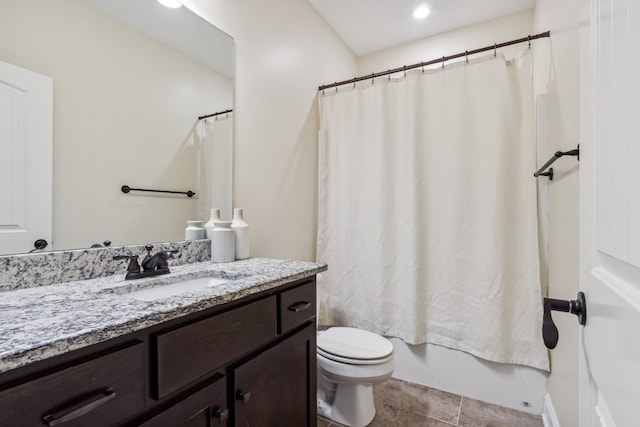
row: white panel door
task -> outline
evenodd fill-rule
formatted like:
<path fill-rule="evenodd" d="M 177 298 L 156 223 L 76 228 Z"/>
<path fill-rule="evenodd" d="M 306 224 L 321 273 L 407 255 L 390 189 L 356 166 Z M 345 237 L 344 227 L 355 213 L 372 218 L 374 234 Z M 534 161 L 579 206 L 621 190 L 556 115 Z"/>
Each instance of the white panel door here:
<path fill-rule="evenodd" d="M 34 249 L 34 242 L 38 239 L 44 239 L 51 245 L 52 223 L 52 121 L 53 79 L 6 63 L 0 62 L 0 254 L 27 252 Z"/>
<path fill-rule="evenodd" d="M 640 103 L 640 2 L 625 0 L 583 0 L 585 17 L 581 35 L 581 95 L 580 236 L 580 281 L 587 300 L 587 322 L 581 342 L 580 426 L 639 426 L 640 422 L 637 410 L 640 403 Z"/>

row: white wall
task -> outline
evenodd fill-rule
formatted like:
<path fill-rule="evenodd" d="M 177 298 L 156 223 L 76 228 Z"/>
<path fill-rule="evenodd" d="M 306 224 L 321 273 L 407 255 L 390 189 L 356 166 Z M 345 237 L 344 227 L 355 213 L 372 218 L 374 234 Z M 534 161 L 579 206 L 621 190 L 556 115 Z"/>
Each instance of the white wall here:
<path fill-rule="evenodd" d="M 551 30 L 551 78 L 547 89 L 549 96 L 549 155 L 558 150 L 565 151 L 576 148 L 579 132 L 579 31 L 580 0 L 537 0 L 534 15 L 534 27 L 536 31 Z M 549 227 L 548 240 L 548 297 L 560 299 L 575 299 L 578 291 L 578 195 L 579 191 L 578 163 L 575 158 L 564 158 L 554 163 L 554 180 L 546 183 L 548 190 Z M 551 351 L 551 374 L 548 381 L 548 392 L 560 424 L 564 426 L 578 426 L 578 344 L 580 327 L 575 316 L 562 313 L 554 313 L 553 318 L 558 328 L 560 337 L 557 347 Z"/>
<path fill-rule="evenodd" d="M 235 206 L 245 209 L 245 218 L 251 227 L 251 255 L 306 260 L 315 260 L 317 213 L 317 87 L 321 84 L 354 75 L 356 66 L 353 54 L 319 16 L 307 1 L 293 0 L 254 0 L 234 1 L 191 0 L 184 2 L 234 38 L 236 43 L 236 97 Z"/>
<path fill-rule="evenodd" d="M 394 377 L 489 402 L 537 414 L 541 413 L 546 389 L 547 373 L 529 367 L 488 362 L 465 353 L 434 345 L 425 345 L 411 346 L 397 339 L 392 339 L 396 355 L 396 366 Z M 523 37 L 533 33 L 533 11 L 527 11 L 417 41 L 358 58 L 358 75 L 364 75 L 404 65 L 426 61 L 440 57 Z M 507 56 L 515 54 L 527 46 L 523 44 L 500 50 Z"/>
<path fill-rule="evenodd" d="M 232 107 L 233 87 L 230 79 L 190 60 L 90 8 L 78 0 L 18 0 L 3 2 L 0 11 L 0 59 L 54 78 L 53 167 L 53 244 L 55 249 L 85 247 L 109 239 L 114 245 L 184 239 L 185 220 L 193 219 L 196 202 L 185 197 L 156 197 L 122 194 L 119 188 L 124 184 L 137 187 L 196 190 L 196 147 L 192 143 L 191 131 L 199 115 Z"/>

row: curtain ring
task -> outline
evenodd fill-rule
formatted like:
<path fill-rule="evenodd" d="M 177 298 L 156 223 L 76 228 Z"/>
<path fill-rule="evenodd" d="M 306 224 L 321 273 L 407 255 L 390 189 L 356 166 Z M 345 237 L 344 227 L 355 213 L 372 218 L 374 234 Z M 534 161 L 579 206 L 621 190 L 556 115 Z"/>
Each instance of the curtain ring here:
<path fill-rule="evenodd" d="M 465 61 L 468 65 L 469 60 L 468 62 L 468 51 L 465 50 Z"/>
<path fill-rule="evenodd" d="M 373 72 L 372 74 L 372 84 L 374 84 L 374 78 L 375 74 Z"/>
<path fill-rule="evenodd" d="M 337 82 L 334 82 L 335 87 L 336 91 L 337 94 L 338 91 L 338 86 Z"/>
<path fill-rule="evenodd" d="M 421 70 L 423 74 L 424 72 L 424 63 L 425 62 L 421 61 Z"/>
<path fill-rule="evenodd" d="M 406 66 L 407 65 L 403 66 L 404 75 L 405 79 L 407 75 L 406 70 Z"/>
<path fill-rule="evenodd" d="M 497 55 L 497 44 L 494 43 L 494 57 L 498 56 Z"/>
<path fill-rule="evenodd" d="M 391 79 L 391 72 L 389 68 L 388 70 L 388 81 L 392 80 Z"/>
<path fill-rule="evenodd" d="M 443 56 L 442 59 L 442 69 L 444 69 L 445 63 L 445 56 Z"/>
<path fill-rule="evenodd" d="M 527 38 L 528 40 L 528 46 L 530 50 L 531 47 L 531 37 L 529 34 Z"/>

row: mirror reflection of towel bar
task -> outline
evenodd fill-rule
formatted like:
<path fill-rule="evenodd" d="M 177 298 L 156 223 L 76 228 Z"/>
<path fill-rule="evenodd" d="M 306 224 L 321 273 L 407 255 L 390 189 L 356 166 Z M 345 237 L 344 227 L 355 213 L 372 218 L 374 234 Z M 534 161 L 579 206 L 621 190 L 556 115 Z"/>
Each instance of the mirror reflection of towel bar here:
<path fill-rule="evenodd" d="M 181 191 L 163 190 L 144 189 L 140 188 L 134 188 L 130 187 L 127 185 L 123 185 L 120 190 L 124 193 L 128 193 L 131 191 L 154 192 L 158 193 L 181 194 L 187 195 L 190 198 L 197 194 L 191 191 L 190 190 L 185 192 Z"/>
<path fill-rule="evenodd" d="M 558 159 L 564 156 L 577 156 L 578 161 L 580 160 L 579 155 L 579 144 L 576 149 L 567 151 L 566 152 L 556 151 L 552 157 L 536 172 L 534 173 L 534 177 L 547 176 L 549 180 L 553 180 L 553 169 L 548 167 L 552 164 Z M 549 168 L 549 172 L 543 172 L 548 168 Z"/>

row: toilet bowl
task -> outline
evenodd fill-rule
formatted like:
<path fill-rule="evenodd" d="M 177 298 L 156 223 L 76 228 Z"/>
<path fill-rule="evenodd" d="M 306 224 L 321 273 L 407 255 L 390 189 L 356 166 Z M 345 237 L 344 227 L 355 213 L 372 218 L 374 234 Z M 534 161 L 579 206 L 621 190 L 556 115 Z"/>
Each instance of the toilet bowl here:
<path fill-rule="evenodd" d="M 365 330 L 345 327 L 333 327 L 317 334 L 318 392 L 318 411 L 320 415 L 342 424 L 353 427 L 364 427 L 372 421 L 375 415 L 375 409 L 372 386 L 390 378 L 393 371 L 393 346 L 390 341 L 379 335 Z"/>

